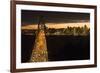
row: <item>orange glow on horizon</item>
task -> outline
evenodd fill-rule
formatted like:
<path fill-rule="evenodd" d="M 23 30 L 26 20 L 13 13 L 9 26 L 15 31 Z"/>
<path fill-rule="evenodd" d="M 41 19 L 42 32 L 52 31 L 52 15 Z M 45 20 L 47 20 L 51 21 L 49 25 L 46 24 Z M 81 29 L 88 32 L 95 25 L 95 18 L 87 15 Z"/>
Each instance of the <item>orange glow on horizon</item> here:
<path fill-rule="evenodd" d="M 58 24 L 52 23 L 46 23 L 46 27 L 51 28 L 60 29 L 61 28 L 74 27 L 84 27 L 85 24 L 89 29 L 90 27 L 90 23 L 88 22 L 83 22 L 81 23 L 56 23 Z M 27 29 L 28 30 L 37 29 L 38 27 L 38 25 L 34 24 L 29 24 L 21 27 L 22 30 Z"/>

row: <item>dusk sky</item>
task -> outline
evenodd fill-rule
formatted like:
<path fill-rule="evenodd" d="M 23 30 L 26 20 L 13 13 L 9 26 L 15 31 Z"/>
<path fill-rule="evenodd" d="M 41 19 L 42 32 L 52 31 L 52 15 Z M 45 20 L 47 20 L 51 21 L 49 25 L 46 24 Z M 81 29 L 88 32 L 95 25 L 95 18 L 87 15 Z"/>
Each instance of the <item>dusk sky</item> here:
<path fill-rule="evenodd" d="M 51 27 L 56 28 L 54 27 L 58 28 L 62 28 L 66 26 L 66 27 L 69 26 L 77 26 L 75 27 L 87 25 L 89 28 L 90 22 L 90 14 L 88 13 L 79 13 L 65 12 L 58 12 L 44 11 L 34 11 L 26 10 L 22 10 L 21 13 L 21 18 L 22 20 L 21 21 L 22 27 L 27 29 L 28 27 L 28 29 L 32 28 L 36 28 L 39 21 L 40 16 L 43 16 L 43 18 L 45 21 L 45 23 L 47 26 L 53 28 Z"/>

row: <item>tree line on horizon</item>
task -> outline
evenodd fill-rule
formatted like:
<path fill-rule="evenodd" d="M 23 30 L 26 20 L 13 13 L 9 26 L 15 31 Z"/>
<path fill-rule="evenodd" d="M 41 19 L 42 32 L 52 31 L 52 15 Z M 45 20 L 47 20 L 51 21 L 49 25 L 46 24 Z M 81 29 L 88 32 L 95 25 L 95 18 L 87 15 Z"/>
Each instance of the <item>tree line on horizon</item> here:
<path fill-rule="evenodd" d="M 81 36 L 85 36 L 90 34 L 90 28 L 89 28 L 85 25 L 82 27 L 70 27 L 57 29 L 53 28 L 49 28 L 45 26 L 45 31 L 46 35 L 68 35 Z M 22 33 L 27 34 L 31 33 L 29 34 L 33 35 L 37 35 L 36 34 L 38 30 L 33 30 L 35 29 L 31 30 L 23 30 Z"/>
<path fill-rule="evenodd" d="M 90 31 L 90 27 L 89 29 L 85 24 L 83 27 L 70 27 L 57 29 L 51 28 L 47 28 L 46 33 L 46 35 L 76 35 L 74 36 L 81 35 L 89 35 Z"/>

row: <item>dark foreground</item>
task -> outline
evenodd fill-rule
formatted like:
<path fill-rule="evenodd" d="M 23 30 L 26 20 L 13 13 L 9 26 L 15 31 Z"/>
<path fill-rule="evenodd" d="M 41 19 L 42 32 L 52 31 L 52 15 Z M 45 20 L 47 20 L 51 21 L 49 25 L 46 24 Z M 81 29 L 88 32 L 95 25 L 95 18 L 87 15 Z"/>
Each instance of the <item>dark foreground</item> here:
<path fill-rule="evenodd" d="M 65 61 L 70 60 L 85 60 L 90 58 L 90 40 L 89 36 L 71 36 L 65 35 L 67 36 L 61 35 L 62 36 L 53 35 L 51 36 L 46 36 L 47 43 L 48 55 L 49 61 L 62 61 L 67 60 Z M 21 56 L 22 54 L 21 58 L 22 56 L 21 61 L 24 62 L 28 62 L 30 58 L 32 50 L 33 45 L 34 47 L 35 36 L 33 35 L 22 35 L 22 40 L 20 41 L 22 41 L 21 45 L 22 43 L 21 52 L 22 50 L 21 54 L 22 52 Z"/>

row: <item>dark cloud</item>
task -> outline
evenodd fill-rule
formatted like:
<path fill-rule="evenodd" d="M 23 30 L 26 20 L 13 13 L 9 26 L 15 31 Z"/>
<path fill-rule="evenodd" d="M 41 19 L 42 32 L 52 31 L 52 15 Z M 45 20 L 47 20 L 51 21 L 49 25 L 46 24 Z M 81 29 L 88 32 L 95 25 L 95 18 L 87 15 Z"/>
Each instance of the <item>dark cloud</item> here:
<path fill-rule="evenodd" d="M 72 23 L 79 22 L 88 22 L 90 19 L 90 14 L 88 13 L 79 13 L 65 12 L 58 12 L 44 11 L 36 11 L 26 10 L 22 10 L 21 13 L 21 17 L 22 21 L 21 19 L 23 25 L 26 24 L 38 24 L 40 16 L 41 17 L 42 16 L 46 24 L 47 23 L 71 23 L 74 22 Z"/>

